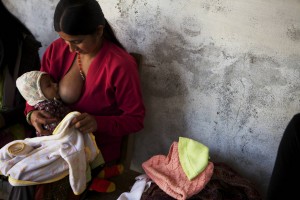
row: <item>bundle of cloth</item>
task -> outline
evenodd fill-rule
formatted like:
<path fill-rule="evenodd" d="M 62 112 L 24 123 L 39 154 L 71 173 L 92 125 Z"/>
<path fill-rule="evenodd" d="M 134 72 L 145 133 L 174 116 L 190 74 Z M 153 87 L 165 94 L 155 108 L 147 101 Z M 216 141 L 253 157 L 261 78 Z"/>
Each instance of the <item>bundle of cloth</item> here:
<path fill-rule="evenodd" d="M 209 155 L 209 148 L 198 141 L 183 137 L 179 137 L 179 141 L 173 142 L 170 148 L 167 156 L 163 155 L 155 155 L 141 165 L 146 173 L 135 178 L 136 180 L 130 191 L 122 193 L 117 200 L 130 200 L 134 199 L 143 200 L 183 200 L 187 199 L 196 200 L 220 200 L 237 199 L 262 200 L 261 196 L 254 184 L 239 174 L 233 169 L 225 163 L 211 162 Z"/>
<path fill-rule="evenodd" d="M 67 114 L 54 130 L 52 135 L 32 138 L 27 138 L 23 140 L 16 140 L 7 144 L 0 149 L 0 173 L 5 176 L 7 176 L 11 185 L 16 186 L 38 185 L 41 184 L 54 182 L 60 180 L 69 175 L 69 181 L 74 194 L 79 195 L 86 189 L 87 182 L 91 180 L 91 169 L 104 164 L 104 160 L 100 151 L 95 141 L 95 136 L 91 133 L 83 134 L 74 127 L 70 125 L 72 119 L 81 113 L 74 111 Z"/>
<path fill-rule="evenodd" d="M 158 185 L 160 189 L 170 196 L 174 198 L 179 200 L 183 200 L 187 199 L 200 192 L 210 180 L 213 174 L 214 168 L 214 164 L 209 161 L 209 148 L 203 144 L 194 140 L 187 138 L 183 137 L 179 137 L 179 142 L 173 142 L 170 148 L 169 152 L 167 156 L 163 155 L 157 155 L 152 157 L 148 160 L 142 164 L 142 166 L 145 172 L 153 182 Z"/>

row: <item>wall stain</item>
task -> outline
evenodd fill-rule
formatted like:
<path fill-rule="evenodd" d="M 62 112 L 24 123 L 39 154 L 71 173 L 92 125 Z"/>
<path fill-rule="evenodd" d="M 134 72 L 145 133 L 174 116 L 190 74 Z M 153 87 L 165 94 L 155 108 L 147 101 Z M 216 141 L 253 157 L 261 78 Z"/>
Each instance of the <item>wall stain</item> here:
<path fill-rule="evenodd" d="M 186 35 L 192 37 L 196 37 L 200 35 L 201 34 L 201 30 L 199 26 L 199 22 L 197 22 L 194 18 L 190 17 L 185 17 L 184 16 L 183 21 L 181 25 L 181 28 Z"/>
<path fill-rule="evenodd" d="M 215 87 L 214 82 L 210 83 L 211 77 L 217 78 L 220 74 L 213 73 L 212 70 L 215 66 L 218 66 L 221 61 L 224 57 L 220 48 L 215 47 L 213 43 L 206 45 L 201 44 L 195 48 L 191 48 L 187 41 L 185 37 L 178 33 L 172 32 L 171 30 L 165 29 L 165 33 L 169 36 L 163 40 L 162 44 L 156 45 L 158 49 L 154 49 L 155 57 L 162 61 L 161 62 L 170 64 L 175 62 L 179 64 L 182 69 L 186 71 L 191 73 L 193 77 L 191 83 L 190 87 L 194 89 L 204 90 L 208 91 L 210 89 Z M 173 51 L 169 51 L 170 48 Z"/>
<path fill-rule="evenodd" d="M 177 71 L 167 70 L 166 69 L 162 71 L 161 67 L 168 67 L 166 66 L 161 66 L 159 67 L 153 68 L 151 69 L 151 73 L 147 74 L 147 76 L 143 76 L 144 89 L 147 90 L 147 94 L 154 97 L 166 98 L 170 98 L 174 96 L 178 96 L 187 94 L 188 92 L 183 80 L 179 73 L 175 73 Z"/>
<path fill-rule="evenodd" d="M 258 120 L 258 113 L 257 109 L 264 108 L 275 103 L 275 98 L 271 89 L 275 85 L 282 86 L 286 85 L 285 77 L 282 77 L 279 68 L 279 63 L 269 56 L 255 55 L 252 52 L 247 54 L 243 55 L 235 62 L 225 68 L 223 79 L 219 85 L 215 88 L 220 98 L 218 100 L 218 117 L 219 123 L 224 125 L 231 134 L 235 136 L 243 130 L 251 128 L 248 124 L 250 118 L 251 119 Z"/>
<path fill-rule="evenodd" d="M 229 8 L 223 5 L 223 1 L 219 0 L 211 0 L 209 1 L 203 2 L 202 4 L 202 8 L 208 12 L 215 13 L 219 13 L 226 14 L 231 11 Z"/>
<path fill-rule="evenodd" d="M 299 41 L 300 39 L 300 29 L 295 27 L 296 26 L 292 25 L 291 26 L 287 28 L 287 34 L 288 38 L 289 38 L 293 41 Z"/>
<path fill-rule="evenodd" d="M 129 13 L 131 9 L 133 9 L 135 14 L 137 14 L 139 9 L 138 8 L 135 4 L 136 4 L 136 0 L 132 0 L 131 4 L 130 2 L 129 4 L 128 1 L 124 0 L 119 0 L 116 5 L 115 8 L 117 8 L 122 18 L 123 17 L 129 17 Z"/>
<path fill-rule="evenodd" d="M 296 105 L 300 105 L 299 102 L 300 91 L 299 89 L 300 81 L 299 76 L 300 78 L 300 57 L 297 55 L 291 55 L 285 60 L 284 61 L 286 67 L 288 67 L 289 68 L 284 70 L 286 71 L 290 71 L 290 77 L 286 78 L 288 80 L 287 81 L 286 85 L 287 89 L 286 93 L 284 97 L 284 101 L 296 104 Z"/>

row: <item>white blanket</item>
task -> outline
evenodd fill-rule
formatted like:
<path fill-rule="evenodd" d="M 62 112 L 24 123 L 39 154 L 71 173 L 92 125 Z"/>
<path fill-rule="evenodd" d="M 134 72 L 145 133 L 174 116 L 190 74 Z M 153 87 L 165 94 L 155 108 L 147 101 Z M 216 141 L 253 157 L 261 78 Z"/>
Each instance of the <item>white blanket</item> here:
<path fill-rule="evenodd" d="M 74 127 L 68 127 L 72 119 L 73 118 L 81 113 L 75 111 L 68 114 L 54 130 L 53 135 L 33 138 L 27 138 L 24 140 L 16 140 L 9 143 L 0 149 L 0 172 L 4 175 L 9 177 L 9 181 L 11 185 L 16 186 L 34 185 L 39 184 L 53 182 L 61 179 L 68 175 L 69 175 L 70 183 L 74 194 L 80 194 L 85 190 L 87 179 L 86 172 L 88 169 L 88 163 L 92 162 L 96 157 L 99 158 L 100 151 L 96 144 L 94 136 L 92 133 L 83 134 Z"/>

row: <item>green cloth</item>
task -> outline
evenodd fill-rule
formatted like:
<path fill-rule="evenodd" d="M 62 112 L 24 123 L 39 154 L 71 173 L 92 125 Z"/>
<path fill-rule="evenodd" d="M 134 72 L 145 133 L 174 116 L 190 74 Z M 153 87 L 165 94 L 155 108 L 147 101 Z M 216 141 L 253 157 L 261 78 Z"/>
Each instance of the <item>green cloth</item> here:
<path fill-rule="evenodd" d="M 194 140 L 187 138 L 183 137 L 179 137 L 178 147 L 179 159 L 184 172 L 188 178 L 190 180 L 191 180 L 197 176 L 207 167 L 209 158 L 209 148 L 203 144 Z"/>

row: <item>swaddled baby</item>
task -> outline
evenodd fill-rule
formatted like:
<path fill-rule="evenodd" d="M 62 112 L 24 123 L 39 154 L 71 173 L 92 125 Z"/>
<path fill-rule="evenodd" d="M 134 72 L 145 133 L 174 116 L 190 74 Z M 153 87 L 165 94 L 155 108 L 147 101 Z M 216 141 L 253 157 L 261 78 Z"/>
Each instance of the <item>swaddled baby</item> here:
<path fill-rule="evenodd" d="M 50 124 L 44 125 L 43 128 L 52 132 L 63 118 L 71 111 L 60 99 L 58 91 L 58 84 L 54 80 L 48 73 L 39 71 L 31 71 L 25 73 L 19 77 L 16 81 L 16 85 L 19 91 L 28 104 L 39 110 L 44 110 L 50 113 L 54 117 L 58 119 L 58 121 Z M 36 132 L 37 136 L 42 136 L 40 133 Z M 28 116 L 31 114 L 27 115 Z"/>

